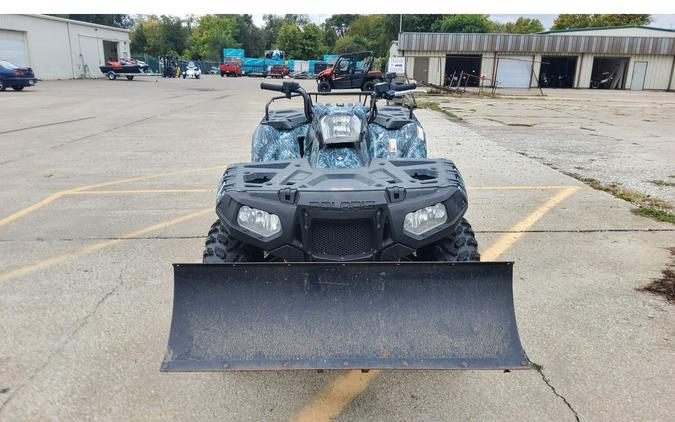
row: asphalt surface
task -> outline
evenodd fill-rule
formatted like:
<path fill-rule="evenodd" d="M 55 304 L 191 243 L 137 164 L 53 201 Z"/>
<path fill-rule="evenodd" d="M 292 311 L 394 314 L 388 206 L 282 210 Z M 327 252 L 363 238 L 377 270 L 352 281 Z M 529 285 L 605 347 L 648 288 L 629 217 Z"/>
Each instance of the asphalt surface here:
<path fill-rule="evenodd" d="M 470 95 L 447 99 L 442 106 L 462 119 L 464 124 L 498 144 L 567 173 L 593 178 L 607 185 L 615 184 L 662 199 L 675 207 L 675 119 L 675 94 L 671 92 L 647 91 L 642 92 L 609 90 L 573 90 L 545 89 L 545 96 L 534 95 L 538 90 L 521 91 L 530 94 L 526 96 L 511 95 L 497 100 Z M 516 95 L 519 90 L 510 90 Z"/>
<path fill-rule="evenodd" d="M 354 396 L 333 398 L 326 386 L 337 385 L 347 372 L 159 373 L 170 323 L 172 294 L 172 262 L 200 262 L 205 232 L 214 219 L 214 190 L 227 163 L 249 160 L 250 138 L 270 94 L 257 90 L 258 79 L 208 77 L 198 80 L 47 81 L 21 93 L 0 93 L 0 269 L 0 420 L 187 420 L 292 420 L 323 396 L 327 403 L 343 403 L 333 412 L 338 420 L 639 420 L 672 421 L 672 393 L 675 389 L 675 308 L 659 297 L 635 290 L 659 275 L 670 259 L 668 248 L 674 246 L 673 226 L 632 215 L 627 203 L 590 188 L 537 161 L 499 145 L 472 130 L 424 109 L 417 113 L 427 133 L 430 155 L 455 159 L 470 190 L 469 219 L 474 226 L 483 255 L 515 261 L 514 294 L 521 339 L 530 359 L 544 368 L 505 373 L 492 371 L 385 371 L 354 380 Z"/>

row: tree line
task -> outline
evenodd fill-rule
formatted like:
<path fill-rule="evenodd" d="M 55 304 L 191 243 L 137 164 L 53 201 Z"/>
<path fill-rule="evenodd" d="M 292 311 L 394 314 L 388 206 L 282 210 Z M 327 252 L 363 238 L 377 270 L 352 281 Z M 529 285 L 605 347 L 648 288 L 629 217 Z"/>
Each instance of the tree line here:
<path fill-rule="evenodd" d="M 278 48 L 286 52 L 286 57 L 303 60 L 320 58 L 327 53 L 338 54 L 351 51 L 373 50 L 378 57 L 386 57 L 392 40 L 398 38 L 399 28 L 404 32 L 508 33 L 526 34 L 544 31 L 544 27 L 538 19 L 520 17 L 512 22 L 500 23 L 483 14 L 445 14 L 402 15 L 384 14 L 361 15 L 357 14 L 336 14 L 329 17 L 320 25 L 310 22 L 306 15 L 293 14 L 279 15 L 263 15 L 264 24 L 260 28 L 253 23 L 252 15 L 208 15 L 180 17 L 161 15 L 56 15 L 58 16 L 121 27 L 131 28 L 131 49 L 134 54 L 142 53 L 218 61 L 222 59 L 222 48 L 244 48 L 248 57 L 263 57 L 264 51 Z M 645 25 L 651 23 L 651 14 L 560 14 L 554 21 L 552 30 L 629 25 Z"/>

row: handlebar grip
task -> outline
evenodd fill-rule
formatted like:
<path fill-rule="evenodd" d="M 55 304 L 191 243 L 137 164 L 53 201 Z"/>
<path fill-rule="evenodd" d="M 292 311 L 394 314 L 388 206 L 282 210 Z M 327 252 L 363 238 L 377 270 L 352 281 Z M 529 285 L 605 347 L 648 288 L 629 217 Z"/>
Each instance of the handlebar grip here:
<path fill-rule="evenodd" d="M 260 88 L 263 90 L 269 90 L 274 91 L 283 92 L 283 87 L 280 85 L 272 84 L 263 82 L 260 84 Z"/>
<path fill-rule="evenodd" d="M 417 87 L 416 83 L 406 83 L 408 84 L 392 85 L 391 88 L 395 91 L 404 91 L 413 90 L 417 88 Z"/>

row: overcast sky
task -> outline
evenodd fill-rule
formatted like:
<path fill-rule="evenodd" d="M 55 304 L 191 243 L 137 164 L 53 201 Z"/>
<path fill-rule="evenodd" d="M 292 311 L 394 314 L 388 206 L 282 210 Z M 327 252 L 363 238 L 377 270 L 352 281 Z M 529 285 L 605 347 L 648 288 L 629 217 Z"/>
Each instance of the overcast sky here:
<path fill-rule="evenodd" d="M 504 23 L 514 21 L 520 16 L 539 19 L 546 28 L 549 29 L 557 15 L 553 14 L 538 14 L 526 15 L 512 14 L 497 14 L 493 15 L 490 15 L 491 19 Z M 652 15 L 653 21 L 650 26 L 669 29 L 675 29 L 675 15 L 660 15 L 656 14 Z M 319 24 L 332 15 L 328 14 L 309 14 L 309 19 L 313 22 Z M 263 26 L 263 15 L 259 14 L 258 15 L 254 14 L 253 17 L 254 23 L 259 26 Z"/>

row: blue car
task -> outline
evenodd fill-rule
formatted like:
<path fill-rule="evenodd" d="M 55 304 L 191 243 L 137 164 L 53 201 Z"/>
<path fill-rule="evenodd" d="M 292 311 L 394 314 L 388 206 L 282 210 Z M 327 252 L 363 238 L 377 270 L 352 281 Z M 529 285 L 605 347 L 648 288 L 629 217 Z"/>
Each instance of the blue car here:
<path fill-rule="evenodd" d="M 0 91 L 5 91 L 7 87 L 10 87 L 16 91 L 21 91 L 24 87 L 36 85 L 37 80 L 31 68 L 17 66 L 10 62 L 5 60 L 0 60 Z"/>

